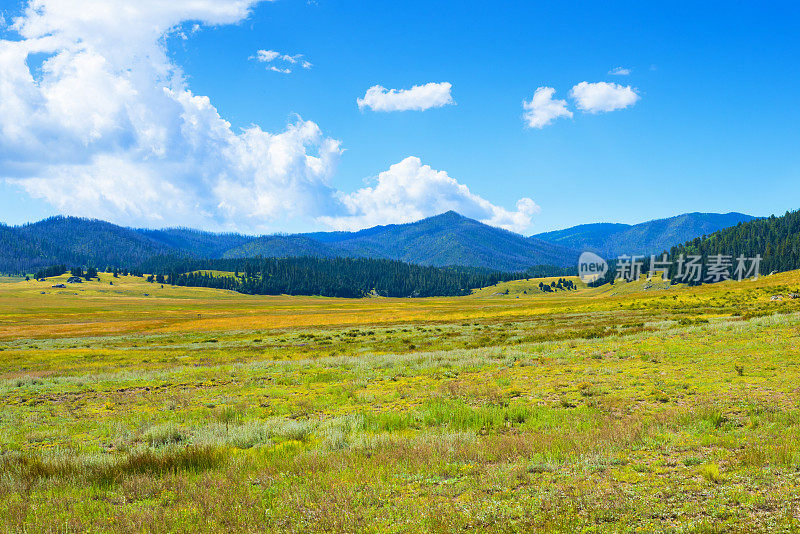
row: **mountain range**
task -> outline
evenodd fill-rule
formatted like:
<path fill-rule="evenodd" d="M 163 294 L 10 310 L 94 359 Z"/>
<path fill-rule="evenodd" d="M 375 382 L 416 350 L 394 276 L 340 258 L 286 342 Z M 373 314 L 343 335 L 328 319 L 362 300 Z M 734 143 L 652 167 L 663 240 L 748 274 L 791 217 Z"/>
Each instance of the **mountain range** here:
<path fill-rule="evenodd" d="M 669 218 L 650 221 L 634 225 L 615 223 L 601 223 L 580 225 L 567 229 L 539 234 L 530 238 L 557 244 L 567 248 L 583 251 L 592 251 L 608 259 L 626 255 L 645 255 L 656 254 L 672 247 L 706 235 L 756 219 L 749 215 L 734 212 L 725 214 L 703 213 L 689 213 Z"/>
<path fill-rule="evenodd" d="M 326 258 L 344 257 L 389 259 L 430 266 L 466 266 L 508 271 L 522 271 L 534 266 L 573 267 L 582 250 L 592 250 L 610 258 L 620 253 L 635 254 L 656 253 L 687 241 L 754 218 L 748 215 L 732 213 L 723 215 L 694 213 L 638 225 L 606 224 L 583 225 L 564 230 L 527 237 L 481 223 L 451 211 L 412 223 L 379 226 L 355 232 L 324 232 L 288 235 L 249 236 L 237 234 L 220 234 L 181 228 L 158 230 L 126 228 L 102 221 L 70 217 L 54 217 L 35 223 L 15 227 L 0 225 L 0 272 L 27 272 L 57 264 L 104 267 L 111 266 L 132 269 L 150 259 L 162 256 L 214 259 L 227 258 L 308 256 Z"/>
<path fill-rule="evenodd" d="M 530 238 L 478 222 L 451 211 L 443 214 L 406 224 L 379 226 L 355 232 L 312 233 L 289 236 L 265 236 L 228 251 L 222 256 L 228 258 L 262 256 L 284 255 L 288 256 L 311 255 L 333 257 L 361 257 L 399 260 L 409 263 L 436 266 L 459 266 L 482 267 L 506 271 L 524 270 L 535 265 L 570 266 L 576 264 L 579 253 L 561 245 Z"/>

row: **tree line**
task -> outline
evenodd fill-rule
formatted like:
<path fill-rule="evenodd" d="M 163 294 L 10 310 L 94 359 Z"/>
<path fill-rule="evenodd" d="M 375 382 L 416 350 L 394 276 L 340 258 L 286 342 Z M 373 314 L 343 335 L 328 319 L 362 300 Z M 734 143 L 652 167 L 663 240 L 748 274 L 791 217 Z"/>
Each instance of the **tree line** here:
<path fill-rule="evenodd" d="M 572 269 L 547 266 L 535 266 L 524 272 L 511 273 L 473 267 L 433 267 L 410 264 L 396 260 L 361 258 L 325 258 L 311 257 L 228 259 L 193 259 L 183 256 L 163 255 L 149 259 L 135 269 L 106 266 L 104 270 L 116 278 L 121 275 L 146 276 L 147 282 L 192 287 L 204 287 L 230 290 L 248 294 L 279 295 L 313 295 L 350 298 L 356 298 L 368 295 L 399 297 L 454 296 L 469 294 L 472 289 L 490 286 L 502 281 L 573 274 Z M 98 271 L 95 267 L 69 267 L 61 264 L 39 269 L 35 274 L 36 279 L 44 279 L 69 273 L 76 278 L 96 279 Z M 552 289 L 568 289 L 571 282 L 562 279 L 563 284 L 553 282 Z"/>
<path fill-rule="evenodd" d="M 576 290 L 577 288 L 573 281 L 562 278 L 560 278 L 556 281 L 551 281 L 550 285 L 542 282 L 539 283 L 539 289 L 544 292 L 555 292 L 559 290 L 568 290 L 566 291 Z"/>
<path fill-rule="evenodd" d="M 296 258 L 274 258 L 195 260 L 161 258 L 151 262 L 149 272 L 156 273 L 150 281 L 180 286 L 205 287 L 232 290 L 247 294 L 274 295 L 315 295 L 332 297 L 355 298 L 371 295 L 390 297 L 458 296 L 468 294 L 473 289 L 493 285 L 499 282 L 529 277 L 526 273 L 506 273 L 482 269 L 425 267 L 393 260 L 354 258 L 332 258 L 300 257 Z M 225 272 L 216 274 L 208 271 Z"/>
<path fill-rule="evenodd" d="M 709 282 L 709 266 L 713 264 L 716 256 L 721 255 L 730 257 L 732 261 L 731 272 L 735 270 L 738 257 L 753 258 L 760 257 L 760 271 L 761 275 L 800 269 L 800 210 L 781 215 L 740 223 L 733 227 L 727 228 L 674 247 L 655 257 L 656 261 L 660 263 L 653 266 L 658 270 L 661 263 L 668 264 L 668 278 L 677 284 L 681 257 L 685 260 L 690 257 L 699 257 L 702 268 L 698 281 L 691 281 L 690 286 Z M 603 278 L 590 285 L 597 286 L 613 281 L 617 275 L 615 262 L 611 260 L 609 270 Z M 641 272 L 646 275 L 651 269 L 651 257 L 644 257 L 642 261 Z"/>

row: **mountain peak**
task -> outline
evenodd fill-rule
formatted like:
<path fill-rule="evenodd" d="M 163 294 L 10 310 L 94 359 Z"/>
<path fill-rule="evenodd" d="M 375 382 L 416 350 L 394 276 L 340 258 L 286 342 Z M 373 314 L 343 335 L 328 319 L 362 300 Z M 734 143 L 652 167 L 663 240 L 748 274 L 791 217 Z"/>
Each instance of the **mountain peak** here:
<path fill-rule="evenodd" d="M 452 220 L 456 221 L 461 220 L 466 220 L 466 217 L 453 210 L 448 211 L 444 212 L 437 215 L 431 216 L 425 219 L 422 219 L 422 221 L 427 220 Z"/>

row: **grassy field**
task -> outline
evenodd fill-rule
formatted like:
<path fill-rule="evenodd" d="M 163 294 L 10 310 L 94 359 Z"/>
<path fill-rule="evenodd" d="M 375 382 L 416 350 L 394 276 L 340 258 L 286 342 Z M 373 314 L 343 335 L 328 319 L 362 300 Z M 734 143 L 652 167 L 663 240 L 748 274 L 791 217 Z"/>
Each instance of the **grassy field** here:
<path fill-rule="evenodd" d="M 64 280 L 0 282 L 0 532 L 737 532 L 795 532 L 800 526 L 800 300 L 771 300 L 772 295 L 800 292 L 800 271 L 749 281 L 691 288 L 646 281 L 542 294 L 538 280 L 508 282 L 461 298 L 344 300 L 307 297 L 257 297 L 223 291 L 163 286 L 138 278 L 101 275 L 101 281 L 52 288 Z"/>

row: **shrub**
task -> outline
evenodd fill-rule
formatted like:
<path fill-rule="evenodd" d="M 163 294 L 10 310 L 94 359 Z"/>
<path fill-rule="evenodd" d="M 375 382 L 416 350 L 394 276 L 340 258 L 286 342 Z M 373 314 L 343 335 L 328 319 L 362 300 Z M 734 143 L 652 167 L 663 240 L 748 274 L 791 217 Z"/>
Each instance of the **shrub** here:
<path fill-rule="evenodd" d="M 724 482 L 724 478 L 720 471 L 718 466 L 713 463 L 702 465 L 699 469 L 700 474 L 707 480 L 712 483 L 717 484 Z"/>
<path fill-rule="evenodd" d="M 270 430 L 273 436 L 282 438 L 288 440 L 304 441 L 308 440 L 311 435 L 313 429 L 312 424 L 306 421 L 286 420 L 281 419 L 269 421 Z"/>
<path fill-rule="evenodd" d="M 141 436 L 151 447 L 158 447 L 166 445 L 175 444 L 185 441 L 186 437 L 182 431 L 173 423 L 167 423 L 148 428 Z"/>
<path fill-rule="evenodd" d="M 728 421 L 728 418 L 721 412 L 717 410 L 709 410 L 701 414 L 701 419 L 709 424 L 713 429 L 719 429 L 722 425 Z"/>
<path fill-rule="evenodd" d="M 0 458 L 0 471 L 17 480 L 27 487 L 31 487 L 40 480 L 56 478 L 77 480 L 83 483 L 90 481 L 105 484 L 114 482 L 127 475 L 134 474 L 153 473 L 162 474 L 184 470 L 197 472 L 217 467 L 223 463 L 224 457 L 218 449 L 208 446 L 168 447 L 160 451 L 149 449 L 114 460 L 108 458 L 78 457 L 66 455 L 46 459 L 35 456 L 17 455 Z"/>

